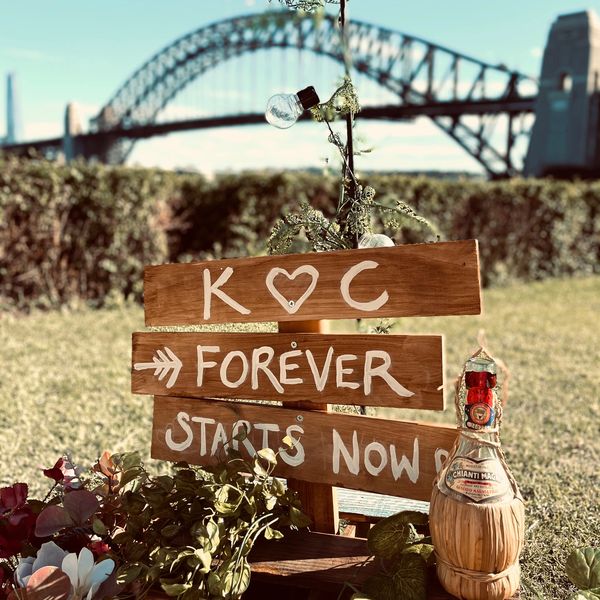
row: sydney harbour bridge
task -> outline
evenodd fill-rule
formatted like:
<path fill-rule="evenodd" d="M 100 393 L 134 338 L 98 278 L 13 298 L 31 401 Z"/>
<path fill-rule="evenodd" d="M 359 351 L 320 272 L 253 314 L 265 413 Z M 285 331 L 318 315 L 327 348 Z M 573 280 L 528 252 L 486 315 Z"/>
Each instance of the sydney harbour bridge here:
<path fill-rule="evenodd" d="M 565 171 L 594 175 L 600 171 L 599 91 L 600 49 L 593 45 L 594 35 L 600 35 L 600 26 L 594 13 L 584 12 L 558 17 L 551 29 L 545 51 L 541 76 L 537 78 L 474 58 L 425 40 L 377 25 L 353 21 L 348 26 L 353 73 L 360 94 L 362 80 L 382 92 L 364 105 L 357 119 L 400 121 L 426 117 L 480 163 L 490 177 L 504 177 L 522 174 L 541 175 Z M 312 15 L 278 11 L 229 19 L 205 26 L 181 37 L 155 54 L 127 79 L 93 119 L 88 131 L 81 131 L 67 114 L 63 137 L 3 145 L 1 152 L 25 154 L 33 149 L 50 159 L 62 153 L 69 159 L 79 157 L 115 164 L 124 163 L 137 141 L 179 131 L 264 123 L 264 113 L 255 101 L 253 106 L 217 107 L 208 112 L 199 100 L 197 114 L 169 115 L 168 107 L 194 82 L 199 87 L 218 66 L 246 55 L 272 54 L 282 49 L 295 50 L 300 57 L 307 53 L 338 63 L 344 62 L 336 18 L 329 15 Z M 267 69 L 284 72 L 288 67 L 279 67 L 267 60 Z"/>

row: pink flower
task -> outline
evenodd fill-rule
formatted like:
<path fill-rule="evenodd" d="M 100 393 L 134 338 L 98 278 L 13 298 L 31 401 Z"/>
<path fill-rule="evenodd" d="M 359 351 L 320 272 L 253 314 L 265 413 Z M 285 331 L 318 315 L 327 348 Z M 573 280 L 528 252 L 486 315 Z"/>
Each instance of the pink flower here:
<path fill-rule="evenodd" d="M 22 549 L 24 543 L 28 541 L 33 534 L 36 518 L 31 508 L 27 503 L 28 486 L 24 483 L 17 483 L 12 486 L 0 489 L 0 558 L 9 558 L 19 553 Z"/>
<path fill-rule="evenodd" d="M 61 456 L 52 468 L 44 469 L 42 470 L 44 475 L 49 478 L 54 480 L 57 484 L 64 480 L 65 475 L 63 471 L 64 460 Z"/>
<path fill-rule="evenodd" d="M 26 502 L 28 491 L 28 486 L 24 483 L 16 483 L 12 486 L 3 488 L 0 489 L 0 515 L 1 515 L 22 505 Z"/>
<path fill-rule="evenodd" d="M 96 557 L 100 557 L 108 553 L 110 549 L 109 545 L 99 539 L 98 541 L 90 542 L 87 546 L 93 553 Z"/>

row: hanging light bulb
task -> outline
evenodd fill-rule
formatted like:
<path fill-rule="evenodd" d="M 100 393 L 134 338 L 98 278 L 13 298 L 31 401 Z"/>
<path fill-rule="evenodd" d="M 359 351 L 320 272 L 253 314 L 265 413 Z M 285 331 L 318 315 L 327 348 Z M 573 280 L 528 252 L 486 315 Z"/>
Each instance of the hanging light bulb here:
<path fill-rule="evenodd" d="M 320 101 L 314 87 L 310 86 L 293 94 L 277 94 L 273 96 L 268 100 L 265 115 L 267 121 L 272 125 L 278 128 L 283 129 L 291 127 L 298 119 L 303 112 L 318 104 Z"/>
<path fill-rule="evenodd" d="M 376 234 L 366 233 L 359 239 L 358 248 L 360 249 L 371 248 L 386 247 L 390 247 L 395 245 L 392 239 L 386 235 L 382 234 Z"/>

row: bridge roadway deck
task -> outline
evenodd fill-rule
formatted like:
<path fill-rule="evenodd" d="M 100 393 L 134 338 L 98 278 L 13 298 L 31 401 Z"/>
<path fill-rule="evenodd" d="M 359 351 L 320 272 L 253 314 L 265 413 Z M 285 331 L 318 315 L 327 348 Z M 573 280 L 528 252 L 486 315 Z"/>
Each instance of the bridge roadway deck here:
<path fill-rule="evenodd" d="M 515 114 L 533 112 L 536 96 L 528 97 L 502 98 L 491 100 L 439 102 L 426 104 L 389 105 L 376 107 L 364 106 L 357 117 L 361 119 L 388 120 L 409 120 L 419 116 L 438 117 L 456 117 L 467 114 L 477 115 L 502 113 Z M 153 137 L 181 131 L 243 125 L 261 124 L 265 123 L 264 113 L 248 113 L 244 114 L 216 117 L 207 117 L 162 123 L 134 124 L 130 125 L 124 124 L 109 130 L 87 133 L 76 136 L 76 140 L 86 145 L 105 140 L 128 139 L 135 140 Z M 2 146 L 0 149 L 5 152 L 24 156 L 31 148 L 40 151 L 61 148 L 63 139 L 60 137 L 38 140 Z M 302 120 L 310 120 L 311 114 L 307 112 L 302 116 Z"/>

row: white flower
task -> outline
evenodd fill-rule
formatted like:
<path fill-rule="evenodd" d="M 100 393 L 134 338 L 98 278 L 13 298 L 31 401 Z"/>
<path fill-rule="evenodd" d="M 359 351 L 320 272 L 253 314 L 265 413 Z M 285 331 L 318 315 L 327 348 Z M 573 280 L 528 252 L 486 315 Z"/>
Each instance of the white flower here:
<path fill-rule="evenodd" d="M 42 567 L 51 566 L 61 568 L 62 562 L 68 553 L 53 542 L 45 542 L 40 548 L 37 553 L 36 557 L 29 557 L 20 559 L 15 573 L 15 577 L 17 582 L 20 587 L 25 587 L 32 574 Z"/>
<path fill-rule="evenodd" d="M 80 552 L 78 558 L 75 553 L 71 553 L 65 556 L 62 561 L 61 569 L 70 579 L 74 591 L 71 600 L 91 600 L 100 586 L 110 575 L 114 568 L 115 564 L 112 559 L 106 559 L 97 564 L 94 564 L 94 557 L 91 551 L 84 547 Z"/>

